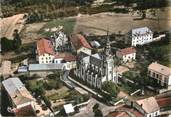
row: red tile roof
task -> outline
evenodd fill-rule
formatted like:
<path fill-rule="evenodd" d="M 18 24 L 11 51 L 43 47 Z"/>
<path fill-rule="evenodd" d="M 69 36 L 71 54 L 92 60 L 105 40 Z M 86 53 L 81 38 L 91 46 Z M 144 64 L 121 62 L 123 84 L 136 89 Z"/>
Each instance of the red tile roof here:
<path fill-rule="evenodd" d="M 165 98 L 161 98 L 157 99 L 157 102 L 160 108 L 162 107 L 166 107 L 170 105 L 171 105 L 171 97 L 167 97 Z"/>
<path fill-rule="evenodd" d="M 155 98 L 154 97 L 151 97 L 147 98 L 136 101 L 138 103 L 136 104 L 142 105 L 142 109 L 147 113 L 155 112 L 159 110 L 160 110 L 159 106 Z"/>
<path fill-rule="evenodd" d="M 41 39 L 37 42 L 37 49 L 38 55 L 42 55 L 46 53 L 49 54 L 53 55 L 54 53 L 53 46 L 50 40 L 48 40 L 43 38 Z"/>
<path fill-rule="evenodd" d="M 116 53 L 123 56 L 128 54 L 135 53 L 136 53 L 136 49 L 132 47 L 128 47 L 130 48 L 126 48 L 118 50 Z"/>
<path fill-rule="evenodd" d="M 75 56 L 70 53 L 64 52 L 66 53 L 56 53 L 55 56 L 56 60 L 58 58 L 62 58 L 64 60 L 68 62 L 71 61 L 75 61 L 76 60 L 76 56 Z"/>
<path fill-rule="evenodd" d="M 89 43 L 87 41 L 83 35 L 79 34 L 71 34 L 70 36 L 70 40 L 76 50 L 81 49 L 79 48 L 84 47 L 90 49 L 91 49 L 91 47 Z"/>
<path fill-rule="evenodd" d="M 15 112 L 16 116 L 21 116 L 19 117 L 24 116 L 36 116 L 36 115 L 31 105 L 28 105 L 19 109 L 15 109 L 17 110 Z"/>

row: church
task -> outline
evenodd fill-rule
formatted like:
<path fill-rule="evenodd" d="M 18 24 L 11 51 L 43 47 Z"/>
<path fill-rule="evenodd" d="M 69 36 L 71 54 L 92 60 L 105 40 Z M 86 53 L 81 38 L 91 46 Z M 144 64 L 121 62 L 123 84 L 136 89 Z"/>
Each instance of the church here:
<path fill-rule="evenodd" d="M 118 83 L 118 77 L 116 72 L 114 68 L 114 57 L 111 53 L 111 50 L 109 36 L 107 32 L 107 41 L 106 46 L 103 52 L 99 53 L 97 53 L 89 55 L 83 52 L 81 52 L 78 56 L 77 66 L 76 69 L 75 73 L 77 77 L 78 77 L 84 81 L 86 82 L 93 87 L 101 89 L 103 81 L 111 81 L 115 83 Z"/>

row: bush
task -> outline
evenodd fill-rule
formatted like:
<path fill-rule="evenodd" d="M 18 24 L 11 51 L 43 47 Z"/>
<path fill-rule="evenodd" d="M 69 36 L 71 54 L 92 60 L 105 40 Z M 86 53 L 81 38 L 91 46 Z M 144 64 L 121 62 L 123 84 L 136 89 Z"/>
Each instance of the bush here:
<path fill-rule="evenodd" d="M 42 98 L 47 106 L 48 107 L 50 108 L 51 107 L 51 103 L 47 97 L 46 96 L 42 96 Z"/>
<path fill-rule="evenodd" d="M 6 37 L 2 37 L 1 40 L 1 44 L 2 48 L 1 46 L 2 52 L 6 52 L 11 51 L 15 49 L 14 45 L 14 41 L 12 40 L 7 39 Z"/>

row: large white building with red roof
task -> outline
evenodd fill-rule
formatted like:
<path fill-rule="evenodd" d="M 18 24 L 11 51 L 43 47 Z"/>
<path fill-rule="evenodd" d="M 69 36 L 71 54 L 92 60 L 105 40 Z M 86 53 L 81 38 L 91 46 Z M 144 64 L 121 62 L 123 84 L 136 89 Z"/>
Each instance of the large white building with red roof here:
<path fill-rule="evenodd" d="M 79 34 L 72 34 L 71 33 L 70 38 L 71 45 L 75 53 L 76 52 L 78 54 L 81 52 L 83 52 L 90 55 L 91 54 L 91 50 L 92 48 L 83 35 Z"/>
<path fill-rule="evenodd" d="M 132 47 L 127 48 L 121 49 L 116 52 L 116 56 L 121 59 L 124 63 L 129 62 L 130 62 L 136 59 L 136 49 Z"/>
<path fill-rule="evenodd" d="M 54 60 L 55 54 L 54 49 L 51 41 L 43 38 L 41 39 L 37 42 L 37 59 L 39 62 L 39 64 L 46 64 L 53 63 L 53 58 Z"/>
<path fill-rule="evenodd" d="M 144 117 L 156 117 L 160 115 L 160 109 L 158 104 L 155 98 L 154 97 L 150 97 L 148 98 L 147 98 L 136 101 L 137 106 L 133 106 L 139 111 L 143 114 L 144 114 Z"/>
<path fill-rule="evenodd" d="M 148 67 L 148 76 L 156 81 L 156 83 L 160 84 L 161 86 L 165 86 L 167 87 L 171 86 L 171 68 L 167 67 L 156 62 L 151 63 Z"/>
<path fill-rule="evenodd" d="M 40 39 L 37 43 L 37 61 L 39 61 L 39 64 L 50 64 L 55 63 L 68 62 L 75 61 L 76 59 L 76 57 L 70 53 L 66 52 L 60 53 L 62 52 L 55 52 L 55 48 L 52 43 L 51 40 L 45 39 L 44 38 Z"/>

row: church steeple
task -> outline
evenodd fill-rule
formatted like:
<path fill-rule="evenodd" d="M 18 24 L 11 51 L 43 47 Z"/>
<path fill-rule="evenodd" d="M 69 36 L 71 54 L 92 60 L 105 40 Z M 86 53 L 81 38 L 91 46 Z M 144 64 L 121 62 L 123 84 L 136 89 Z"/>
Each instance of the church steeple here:
<path fill-rule="evenodd" d="M 110 43 L 109 30 L 108 28 L 107 30 L 107 40 L 105 50 L 105 55 L 108 56 L 110 55 L 111 50 Z"/>

